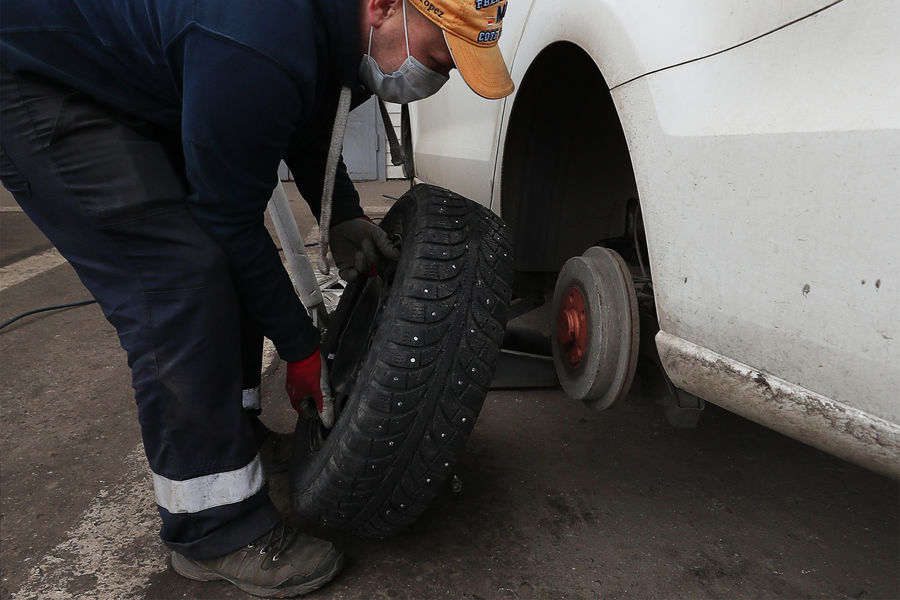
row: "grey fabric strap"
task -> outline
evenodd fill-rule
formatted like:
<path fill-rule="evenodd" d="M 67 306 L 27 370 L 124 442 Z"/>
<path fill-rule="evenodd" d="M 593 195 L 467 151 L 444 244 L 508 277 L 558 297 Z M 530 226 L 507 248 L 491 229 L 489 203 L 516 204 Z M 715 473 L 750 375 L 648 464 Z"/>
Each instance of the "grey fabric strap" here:
<path fill-rule="evenodd" d="M 326 165 L 325 177 L 322 198 L 319 225 L 320 231 L 321 269 L 323 273 L 328 274 L 330 270 L 327 260 L 327 255 L 329 248 L 329 235 L 334 187 L 337 169 L 342 150 L 351 102 L 352 93 L 350 87 L 344 86 L 341 90 Z"/>

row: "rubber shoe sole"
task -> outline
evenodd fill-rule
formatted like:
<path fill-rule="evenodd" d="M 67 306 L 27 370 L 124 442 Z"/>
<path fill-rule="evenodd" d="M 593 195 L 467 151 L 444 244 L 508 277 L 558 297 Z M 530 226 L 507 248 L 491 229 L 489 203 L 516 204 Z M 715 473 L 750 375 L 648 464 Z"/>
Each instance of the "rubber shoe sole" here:
<path fill-rule="evenodd" d="M 207 569 L 188 558 L 174 552 L 171 556 L 172 567 L 180 575 L 188 579 L 205 582 L 223 580 L 231 583 L 246 593 L 259 597 L 270 598 L 289 598 L 307 594 L 320 588 L 333 579 L 344 566 L 345 556 L 335 549 L 334 549 L 322 560 L 318 569 L 304 582 L 283 587 L 262 587 Z"/>

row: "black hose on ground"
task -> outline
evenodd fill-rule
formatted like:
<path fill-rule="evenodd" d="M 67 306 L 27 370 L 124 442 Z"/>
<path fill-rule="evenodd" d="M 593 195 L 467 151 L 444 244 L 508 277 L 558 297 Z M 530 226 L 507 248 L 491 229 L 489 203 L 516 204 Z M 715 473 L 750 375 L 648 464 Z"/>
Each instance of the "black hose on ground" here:
<path fill-rule="evenodd" d="M 24 317 L 43 312 L 58 310 L 88 305 L 96 303 L 96 300 L 90 299 L 92 300 L 86 300 L 34 309 L 20 314 L 5 321 L 0 324 L 0 330 L 17 321 Z"/>

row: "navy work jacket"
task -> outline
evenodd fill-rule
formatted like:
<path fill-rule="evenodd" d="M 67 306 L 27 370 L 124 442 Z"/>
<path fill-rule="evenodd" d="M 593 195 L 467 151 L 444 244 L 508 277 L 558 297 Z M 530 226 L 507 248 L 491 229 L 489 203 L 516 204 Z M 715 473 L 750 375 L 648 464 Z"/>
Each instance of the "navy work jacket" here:
<path fill-rule="evenodd" d="M 346 0 L 3 0 L 0 12 L 0 60 L 6 69 L 31 72 L 70 86 L 110 106 L 180 134 L 188 179 L 193 191 L 187 203 L 201 226 L 222 246 L 232 264 L 240 299 L 285 360 L 302 360 L 318 346 L 318 335 L 295 293 L 262 219 L 275 183 L 278 164 L 283 157 L 293 171 L 300 190 L 318 217 L 326 156 L 340 85 L 356 88 L 359 59 L 357 2 Z M 359 199 L 343 167 L 336 182 L 333 224 L 362 214 Z"/>

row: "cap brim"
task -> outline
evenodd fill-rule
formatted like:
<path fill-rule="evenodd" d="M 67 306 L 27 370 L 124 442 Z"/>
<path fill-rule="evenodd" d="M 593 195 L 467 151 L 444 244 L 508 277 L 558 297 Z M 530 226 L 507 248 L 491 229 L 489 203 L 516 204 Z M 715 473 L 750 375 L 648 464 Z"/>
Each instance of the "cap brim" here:
<path fill-rule="evenodd" d="M 477 94 L 487 99 L 498 99 L 506 97 L 513 92 L 515 88 L 498 46 L 482 47 L 471 44 L 444 30 L 444 36 L 457 68 L 467 85 Z"/>

